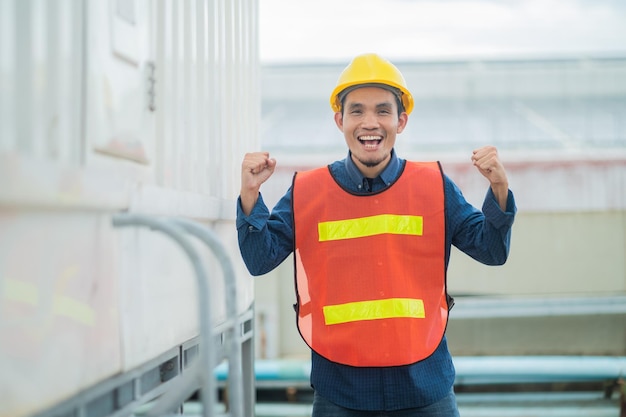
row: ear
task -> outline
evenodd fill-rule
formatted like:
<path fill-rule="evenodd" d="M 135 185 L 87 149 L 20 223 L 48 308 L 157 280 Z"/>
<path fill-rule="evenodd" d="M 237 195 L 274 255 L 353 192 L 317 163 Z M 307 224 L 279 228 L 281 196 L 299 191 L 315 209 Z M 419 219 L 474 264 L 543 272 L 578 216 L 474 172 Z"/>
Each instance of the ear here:
<path fill-rule="evenodd" d="M 340 131 L 343 131 L 343 119 L 342 112 L 335 112 L 334 117 L 335 122 Z"/>
<path fill-rule="evenodd" d="M 408 115 L 406 112 L 402 112 L 399 116 L 398 120 L 398 124 L 397 133 L 402 133 L 402 132 L 405 128 L 408 122 Z"/>

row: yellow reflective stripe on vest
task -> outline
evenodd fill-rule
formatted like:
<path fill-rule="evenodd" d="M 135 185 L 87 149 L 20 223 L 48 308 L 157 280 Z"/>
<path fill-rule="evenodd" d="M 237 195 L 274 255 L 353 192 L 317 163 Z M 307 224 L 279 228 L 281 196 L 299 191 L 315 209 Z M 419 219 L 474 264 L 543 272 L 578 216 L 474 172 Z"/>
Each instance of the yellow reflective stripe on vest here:
<path fill-rule="evenodd" d="M 327 306 L 323 307 L 323 311 L 326 325 L 331 325 L 357 321 L 371 320 L 393 318 L 425 318 L 425 313 L 423 300 L 419 299 L 395 298 L 389 299 L 354 302 L 344 304 Z"/>
<path fill-rule="evenodd" d="M 400 215 L 384 214 L 360 218 L 335 221 L 322 222 L 318 224 L 319 241 L 328 241 L 357 238 L 388 233 L 389 234 L 397 234 L 421 236 L 423 233 L 423 216 Z"/>

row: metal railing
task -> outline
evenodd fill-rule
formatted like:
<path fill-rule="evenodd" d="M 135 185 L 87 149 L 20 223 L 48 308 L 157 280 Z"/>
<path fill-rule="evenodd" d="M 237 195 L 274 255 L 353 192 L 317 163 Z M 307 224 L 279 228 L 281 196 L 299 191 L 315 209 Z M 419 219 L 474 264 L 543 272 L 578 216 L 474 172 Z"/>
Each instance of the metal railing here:
<path fill-rule="evenodd" d="M 244 408 L 251 410 L 254 404 L 244 404 L 244 388 L 242 366 L 242 350 L 237 317 L 237 296 L 235 276 L 228 254 L 219 240 L 210 229 L 187 219 L 162 219 L 139 214 L 122 213 L 113 215 L 113 225 L 117 227 L 139 226 L 146 227 L 163 233 L 179 244 L 191 262 L 195 272 L 198 288 L 200 337 L 199 356 L 189 372 L 183 373 L 162 396 L 161 395 L 146 414 L 151 417 L 161 416 L 174 412 L 190 394 L 199 389 L 202 401 L 203 417 L 213 417 L 216 407 L 217 381 L 213 371 L 217 364 L 217 358 L 214 349 L 215 343 L 212 316 L 210 305 L 210 288 L 205 268 L 199 255 L 186 235 L 192 235 L 207 245 L 216 256 L 223 271 L 225 290 L 227 321 L 224 325 L 226 329 L 228 348 L 226 354 L 229 367 L 228 379 L 229 397 L 229 414 L 233 417 L 244 417 Z"/>

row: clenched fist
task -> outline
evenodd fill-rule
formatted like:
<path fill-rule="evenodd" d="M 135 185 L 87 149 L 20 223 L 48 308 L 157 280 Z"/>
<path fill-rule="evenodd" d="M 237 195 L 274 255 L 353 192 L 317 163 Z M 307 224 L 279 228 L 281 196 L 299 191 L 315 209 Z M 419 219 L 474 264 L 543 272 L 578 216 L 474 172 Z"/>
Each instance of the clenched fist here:
<path fill-rule="evenodd" d="M 486 177 L 489 181 L 493 192 L 502 210 L 505 212 L 508 195 L 508 179 L 504 167 L 499 158 L 497 150 L 494 146 L 486 146 L 473 151 L 472 161 L 482 175 Z"/>
<path fill-rule="evenodd" d="M 242 209 L 246 215 L 249 215 L 257 201 L 260 187 L 273 173 L 276 165 L 276 160 L 270 157 L 268 152 L 255 152 L 245 154 L 242 164 L 241 179 L 241 189 L 240 193 Z"/>

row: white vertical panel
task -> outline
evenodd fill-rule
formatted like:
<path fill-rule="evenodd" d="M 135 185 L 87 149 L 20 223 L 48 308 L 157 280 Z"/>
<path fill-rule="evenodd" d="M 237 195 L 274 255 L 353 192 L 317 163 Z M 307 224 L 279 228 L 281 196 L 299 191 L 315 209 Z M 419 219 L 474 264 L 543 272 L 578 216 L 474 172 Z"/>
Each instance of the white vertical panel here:
<path fill-rule="evenodd" d="M 195 46 L 196 61 L 194 78 L 195 84 L 195 101 L 192 109 L 194 113 L 195 121 L 195 154 L 194 156 L 196 165 L 192 174 L 192 180 L 194 183 L 194 191 L 201 193 L 205 191 L 205 185 L 209 178 L 203 173 L 206 166 L 205 153 L 206 127 L 205 118 L 206 94 L 205 90 L 206 58 L 206 11 L 205 2 L 201 0 L 196 0 L 194 20 L 196 41 Z"/>
<path fill-rule="evenodd" d="M 229 76 L 228 109 L 226 116 L 229 120 L 230 125 L 228 146 L 224 150 L 224 160 L 227 161 L 226 167 L 227 173 L 232 168 L 234 155 L 233 149 L 239 137 L 239 126 L 246 121 L 245 112 L 242 111 L 241 105 L 244 99 L 239 93 L 240 72 L 239 59 L 239 43 L 242 35 L 239 31 L 238 18 L 239 13 L 238 0 L 231 0 L 228 4 L 228 11 L 227 16 L 229 28 L 228 44 L 230 69 L 228 72 Z M 221 197 L 225 197 L 232 188 L 234 180 L 233 175 L 224 175 L 224 181 L 223 192 Z M 245 116 L 237 119 L 232 116 L 237 113 Z"/>
<path fill-rule="evenodd" d="M 233 105 L 234 93 L 234 85 L 236 70 L 234 63 L 233 53 L 235 40 L 233 35 L 234 33 L 234 6 L 233 1 L 226 1 L 224 9 L 224 30 L 223 34 L 224 38 L 224 65 L 225 71 L 224 76 L 224 94 L 222 98 L 223 103 L 222 110 L 222 115 L 225 125 L 225 132 L 224 141 L 225 145 L 222 149 L 221 156 L 222 161 L 229 161 L 231 157 L 231 145 L 234 138 L 233 134 L 235 130 L 232 116 L 234 109 Z M 229 188 L 230 182 L 229 175 L 223 175 L 220 188 L 220 197 L 224 196 Z M 229 172 L 226 168 L 224 172 Z M 225 169 L 228 165 L 229 164 L 225 164 Z"/>
<path fill-rule="evenodd" d="M 32 155 L 39 157 L 45 157 L 47 154 L 47 142 L 46 131 L 48 114 L 46 106 L 48 103 L 47 97 L 52 93 L 49 89 L 51 82 L 50 76 L 58 75 L 51 71 L 53 57 L 48 57 L 46 41 L 47 28 L 50 24 L 46 17 L 50 4 L 44 0 L 31 0 L 31 47 L 32 77 L 30 81 L 32 84 L 32 100 L 30 112 L 26 117 L 30 126 L 31 138 L 31 146 L 30 151 Z"/>
<path fill-rule="evenodd" d="M 16 23 L 16 38 L 17 46 L 16 50 L 15 81 L 15 100 L 16 112 L 15 116 L 16 124 L 16 150 L 27 153 L 32 151 L 34 139 L 30 114 L 34 109 L 33 75 L 34 61 L 32 55 L 32 5 L 30 1 L 20 1 L 15 4 L 16 8 L 15 21 L 20 23 Z"/>
<path fill-rule="evenodd" d="M 163 54 L 164 60 L 160 66 L 163 72 L 161 88 L 157 91 L 162 91 L 161 98 L 165 101 L 162 107 L 162 112 L 160 117 L 164 119 L 164 134 L 162 140 L 162 147 L 163 181 L 162 186 L 170 188 L 176 188 L 177 168 L 177 163 L 176 142 L 171 139 L 177 136 L 178 116 L 180 109 L 178 101 L 177 81 L 178 41 L 178 25 L 176 20 L 177 14 L 177 2 L 170 0 L 164 0 L 164 42 L 160 46 L 163 50 Z"/>
<path fill-rule="evenodd" d="M 40 18 L 45 21 L 42 32 L 45 37 L 43 42 L 44 54 L 43 61 L 47 64 L 44 72 L 46 76 L 46 82 L 42 89 L 42 96 L 41 123 L 44 129 L 42 133 L 42 138 L 45 141 L 42 147 L 42 151 L 52 159 L 58 159 L 60 152 L 58 115 L 59 110 L 63 108 L 59 100 L 63 86 L 60 74 L 62 62 L 60 50 L 60 42 L 59 7 L 60 3 L 58 4 L 48 4 L 47 10 L 42 10 L 45 15 Z"/>
<path fill-rule="evenodd" d="M 55 3 L 58 8 L 55 29 L 58 33 L 58 54 L 57 61 L 59 78 L 54 82 L 58 85 L 59 94 L 52 108 L 52 118 L 48 123 L 56 131 L 57 143 L 55 157 L 63 161 L 75 164 L 80 163 L 85 140 L 82 130 L 84 81 L 84 70 L 86 58 L 83 54 L 85 38 L 84 29 L 84 2 L 80 0 L 63 0 Z"/>
<path fill-rule="evenodd" d="M 16 18 L 15 1 L 0 1 L 0 121 L 0 151 L 7 151 L 13 149 L 15 145 L 16 131 L 16 107 L 14 102 L 16 95 L 15 79 L 16 69 Z"/>
<path fill-rule="evenodd" d="M 214 34 L 215 59 L 214 66 L 213 81 L 215 100 L 215 109 L 214 118 L 217 140 L 211 141 L 212 155 L 212 159 L 211 164 L 213 168 L 211 177 L 213 181 L 212 195 L 217 196 L 222 196 L 222 179 L 224 171 L 220 172 L 221 161 L 223 161 L 222 152 L 223 145 L 229 140 L 227 133 L 227 121 L 224 117 L 220 117 L 225 110 L 224 98 L 226 89 L 226 78 L 227 74 L 225 62 L 225 39 L 226 35 L 225 24 L 225 0 L 214 0 L 216 6 L 214 23 L 215 27 Z"/>
<path fill-rule="evenodd" d="M 184 142 L 185 138 L 184 123 L 186 109 L 184 83 L 184 24 L 183 20 L 184 16 L 183 10 L 184 2 L 172 2 L 173 34 L 172 68 L 173 70 L 173 97 L 175 105 L 172 136 L 168 139 L 172 146 L 175 157 L 174 163 L 175 169 L 173 178 L 174 180 L 174 188 L 179 190 L 183 187 L 182 178 L 182 167 L 184 156 Z"/>
<path fill-rule="evenodd" d="M 207 55 L 208 59 L 207 66 L 209 70 L 208 79 L 208 87 L 207 91 L 208 97 L 207 119 L 209 124 L 209 135 L 207 139 L 207 155 L 209 187 L 208 193 L 213 196 L 217 196 L 217 186 L 219 179 L 219 147 L 224 139 L 221 133 L 222 120 L 219 116 L 220 79 L 221 73 L 219 64 L 220 60 L 219 56 L 220 50 L 219 46 L 220 20 L 219 15 L 220 7 L 220 0 L 209 0 L 207 11 L 208 35 Z"/>
<path fill-rule="evenodd" d="M 207 110 L 208 101 L 207 99 L 208 95 L 206 79 L 209 72 L 207 50 L 208 33 L 207 8 L 207 0 L 196 0 L 196 33 L 197 39 L 196 46 L 197 62 L 196 81 L 197 101 L 195 105 L 196 119 L 197 168 L 194 174 L 196 185 L 196 191 L 205 194 L 208 192 L 208 187 L 209 177 L 206 171 L 208 166 L 208 160 L 207 155 L 208 151 L 207 142 L 209 138 L 207 130 L 207 117 L 211 117 Z"/>
<path fill-rule="evenodd" d="M 234 82 L 233 107 L 234 113 L 246 114 L 246 117 L 239 121 L 234 119 L 235 131 L 235 138 L 230 148 L 229 160 L 231 161 L 229 165 L 232 174 L 228 176 L 230 183 L 226 189 L 226 193 L 221 197 L 228 198 L 231 190 L 237 189 L 240 181 L 240 176 L 235 174 L 232 170 L 236 163 L 241 157 L 238 152 L 239 146 L 243 139 L 243 135 L 250 116 L 246 104 L 249 100 L 250 91 L 246 82 L 248 68 L 245 67 L 244 46 L 246 33 L 246 29 L 243 25 L 243 14 L 245 13 L 242 0 L 237 0 L 234 2 L 235 12 L 235 23 L 234 27 L 237 34 L 234 53 L 237 78 Z"/>
<path fill-rule="evenodd" d="M 250 10 L 253 11 L 250 36 L 252 45 L 251 50 L 251 56 L 252 60 L 251 65 L 253 68 L 252 72 L 254 92 L 255 96 L 253 102 L 253 119 L 254 127 L 255 137 L 253 143 L 257 147 L 260 143 L 261 106 L 261 98 L 262 94 L 261 89 L 261 73 L 260 64 L 259 41 L 259 5 L 258 0 L 249 0 L 251 4 Z"/>
<path fill-rule="evenodd" d="M 158 116 L 155 121 L 155 180 L 157 185 L 164 186 L 165 184 L 166 169 L 167 163 L 164 150 L 166 133 L 166 118 L 162 116 L 168 111 L 171 101 L 165 99 L 167 91 L 166 77 L 168 73 L 166 63 L 167 43 L 169 39 L 167 35 L 166 14 L 167 0 L 156 0 L 152 11 L 154 18 L 152 23 L 151 34 L 152 48 L 154 52 L 155 68 L 155 110 Z"/>
<path fill-rule="evenodd" d="M 226 175 L 228 182 L 225 187 L 225 192 L 221 197 L 226 198 L 231 190 L 237 189 L 237 185 L 239 182 L 239 176 L 234 175 L 232 169 L 235 165 L 235 160 L 240 158 L 237 151 L 242 135 L 242 130 L 248 119 L 249 115 L 246 111 L 245 104 L 248 100 L 247 92 L 245 90 L 245 79 L 244 75 L 246 70 L 243 66 L 243 61 L 242 56 L 243 52 L 242 45 L 245 34 L 242 25 L 242 13 L 241 0 L 234 0 L 230 3 L 233 10 L 233 16 L 232 20 L 233 28 L 232 32 L 234 41 L 232 55 L 234 68 L 233 73 L 236 77 L 232 81 L 231 112 L 229 116 L 232 118 L 234 114 L 241 114 L 246 115 L 241 120 L 233 119 L 233 137 L 230 143 L 229 149 L 227 157 L 229 162 L 228 167 L 232 175 Z"/>
<path fill-rule="evenodd" d="M 50 4 L 44 0 L 31 0 L 30 37 L 31 47 L 29 59 L 32 66 L 31 80 L 24 80 L 31 83 L 31 98 L 29 113 L 23 115 L 22 123 L 30 125 L 23 128 L 28 130 L 30 146 L 29 152 L 34 156 L 45 157 L 48 153 L 48 139 L 47 134 L 50 100 L 53 94 L 58 93 L 50 87 L 56 80 L 50 78 L 58 75 L 53 69 L 56 56 L 49 56 L 47 48 L 52 44 L 56 46 L 57 37 L 53 30 L 48 30 L 48 26 L 53 26 L 46 16 L 50 11 Z M 50 35 L 54 36 L 49 43 L 46 38 Z"/>
<path fill-rule="evenodd" d="M 54 159 L 58 159 L 60 152 L 58 114 L 63 104 L 58 102 L 61 95 L 61 90 L 63 87 L 60 75 L 62 60 L 60 49 L 60 40 L 59 7 L 48 7 L 47 14 L 47 23 L 45 27 L 45 49 L 47 65 L 47 82 L 45 87 L 44 102 L 44 108 L 42 112 L 44 126 L 46 130 L 45 135 L 47 138 L 44 148 L 47 155 Z M 58 6 L 64 2 L 59 2 Z"/>
<path fill-rule="evenodd" d="M 234 153 L 240 155 L 247 151 L 259 149 L 260 99 L 260 89 L 258 55 L 258 23 L 257 12 L 258 2 L 255 0 L 240 0 L 240 12 L 242 15 L 241 26 L 242 42 L 242 60 L 240 64 L 241 70 L 241 85 L 245 86 L 241 91 L 242 102 L 247 116 L 245 122 L 242 126 L 241 136 L 237 143 L 238 147 Z M 239 174 L 238 167 L 233 167 L 231 178 L 237 178 Z M 235 187 L 235 196 L 229 195 L 225 197 L 229 198 L 235 198 L 237 191 Z"/>
<path fill-rule="evenodd" d="M 157 46 L 157 91 L 156 95 L 158 116 L 157 137 L 159 161 L 158 160 L 159 184 L 163 187 L 174 188 L 176 177 L 176 162 L 175 143 L 171 138 L 176 136 L 177 117 L 180 107 L 177 102 L 176 89 L 177 76 L 175 64 L 177 59 L 175 55 L 176 47 L 176 39 L 175 4 L 170 0 L 162 0 L 159 4 L 159 13 L 157 17 L 157 35 L 158 39 Z"/>
<path fill-rule="evenodd" d="M 205 50 L 205 64 L 204 75 L 205 84 L 203 92 L 204 96 L 204 105 L 202 111 L 205 135 L 202 141 L 204 146 L 203 165 L 203 170 L 204 182 L 202 192 L 208 195 L 213 195 L 213 185 L 214 181 L 212 173 L 212 142 L 217 140 L 214 117 L 215 111 L 215 80 L 214 76 L 215 66 L 215 32 L 216 6 L 214 0 L 205 0 L 205 37 L 206 41 Z"/>
<path fill-rule="evenodd" d="M 251 145 L 256 148 L 260 146 L 261 102 L 261 93 L 259 45 L 259 5 L 258 0 L 249 0 L 250 6 L 251 21 L 249 30 L 250 46 L 250 63 L 251 89 L 254 93 L 251 103 L 251 131 Z"/>
<path fill-rule="evenodd" d="M 194 29 L 191 17 L 194 2 L 189 1 L 180 2 L 181 8 L 182 27 L 181 25 L 182 46 L 181 50 L 182 56 L 182 85 L 183 101 L 185 104 L 185 110 L 182 115 L 182 130 L 180 156 L 181 175 L 180 184 L 180 189 L 187 191 L 193 191 L 193 187 L 191 183 L 191 174 L 194 169 L 195 161 L 193 145 L 194 139 L 194 119 L 193 115 L 194 109 L 193 90 L 194 84 L 193 80 L 194 64 Z"/>
<path fill-rule="evenodd" d="M 177 142 L 173 138 L 178 137 L 179 117 L 182 105 L 180 101 L 180 90 L 178 64 L 179 60 L 179 26 L 178 17 L 179 3 L 174 1 L 169 2 L 170 7 L 169 20 L 171 43 L 170 58 L 166 64 L 170 72 L 167 82 L 171 85 L 167 99 L 172 102 L 171 112 L 167 114 L 170 124 L 170 128 L 166 139 L 167 147 L 165 150 L 168 158 L 171 158 L 169 162 L 171 173 L 169 185 L 173 188 L 177 188 L 179 175 Z"/>
<path fill-rule="evenodd" d="M 197 16 L 199 12 L 196 1 L 190 1 L 188 4 L 188 27 L 190 37 L 189 52 L 191 60 L 191 67 L 189 73 L 190 95 L 190 104 L 189 108 L 190 118 L 190 142 L 189 146 L 190 150 L 190 164 L 190 168 L 188 174 L 189 182 L 188 189 L 194 192 L 198 192 L 198 185 L 200 181 L 199 174 L 200 167 L 199 142 L 199 102 L 201 94 L 198 82 L 198 74 L 201 70 L 202 60 L 202 56 L 199 52 L 198 47 L 199 38 L 200 34 L 197 23 Z"/>
<path fill-rule="evenodd" d="M 1 109 L 2 120 L 0 148 L 13 150 L 26 155 L 62 162 L 78 163 L 81 146 L 80 130 L 82 111 L 81 103 L 82 79 L 82 2 L 78 0 L 60 0 L 53 3 L 43 0 L 32 0 L 18 1 L 14 0 L 1 2 L 1 21 L 2 85 Z"/>
<path fill-rule="evenodd" d="M 240 160 L 244 152 L 258 147 L 258 135 L 259 101 L 256 1 L 252 0 L 198 0 L 191 2 L 174 2 L 170 0 L 157 1 L 155 28 L 157 40 L 155 44 L 158 76 L 157 104 L 161 110 L 157 119 L 157 153 L 159 160 L 157 171 L 160 184 L 169 188 L 205 194 L 220 199 L 234 199 L 238 193 Z"/>

